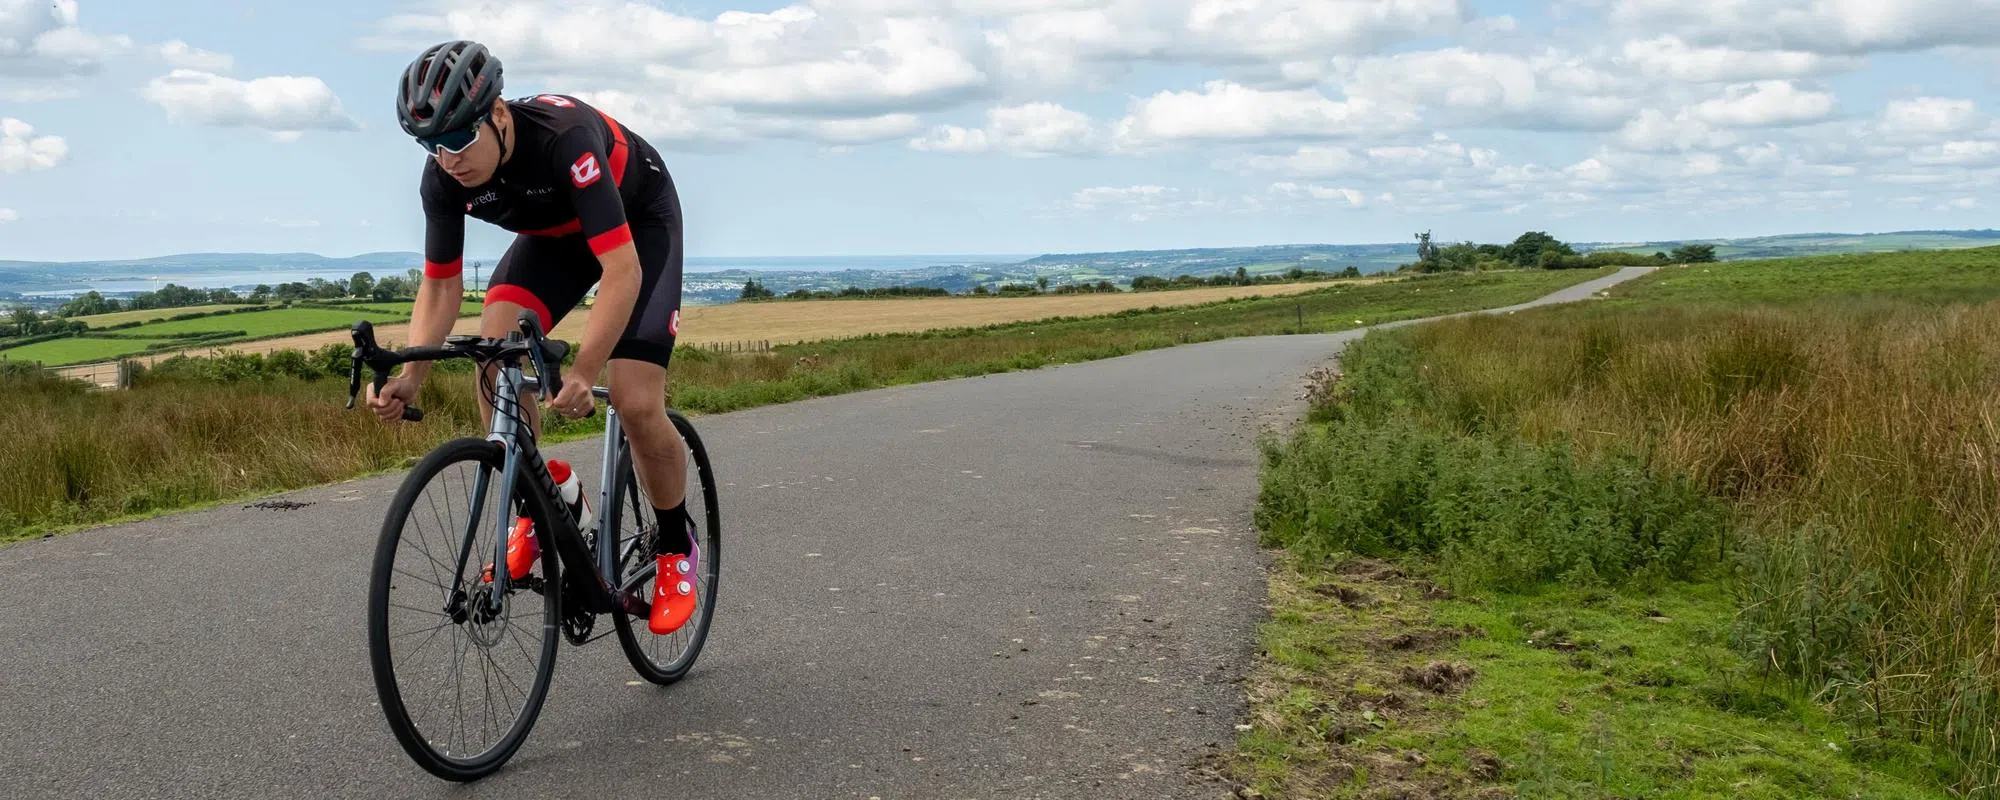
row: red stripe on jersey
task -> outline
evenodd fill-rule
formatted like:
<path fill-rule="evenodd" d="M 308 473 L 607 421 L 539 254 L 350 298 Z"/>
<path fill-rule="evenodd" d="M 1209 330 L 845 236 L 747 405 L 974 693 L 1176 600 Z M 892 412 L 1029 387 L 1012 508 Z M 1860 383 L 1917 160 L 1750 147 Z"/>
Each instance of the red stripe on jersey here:
<path fill-rule="evenodd" d="M 453 277 L 462 273 L 462 257 L 449 262 L 436 262 L 426 259 L 424 263 L 424 273 L 427 278 L 439 279 Z"/>
<path fill-rule="evenodd" d="M 632 242 L 633 238 L 629 224 L 621 224 L 615 228 L 590 238 L 588 242 L 591 251 L 596 255 L 600 256 L 622 245 Z"/>
<path fill-rule="evenodd" d="M 548 228 L 533 230 L 524 230 L 519 232 L 526 235 L 539 236 L 553 236 L 557 237 L 572 234 L 581 233 L 581 224 L 580 219 L 573 219 L 560 225 Z"/>
<path fill-rule="evenodd" d="M 536 312 L 544 332 L 547 333 L 552 324 L 550 311 L 543 301 L 526 288 L 512 284 L 497 284 L 487 291 L 482 305 L 490 305 L 496 302 L 513 302 Z"/>
<path fill-rule="evenodd" d="M 622 186 L 622 180 L 628 158 L 628 144 L 622 129 L 617 121 L 600 109 L 598 113 L 604 118 L 613 137 L 612 147 L 609 156 L 609 165 L 615 185 Z"/>

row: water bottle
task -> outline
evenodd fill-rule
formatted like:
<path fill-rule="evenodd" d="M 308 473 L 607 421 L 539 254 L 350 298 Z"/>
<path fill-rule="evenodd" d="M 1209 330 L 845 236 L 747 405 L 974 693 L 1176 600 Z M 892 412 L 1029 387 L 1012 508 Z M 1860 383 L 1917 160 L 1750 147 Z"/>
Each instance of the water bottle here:
<path fill-rule="evenodd" d="M 551 476 L 557 483 L 561 499 L 569 508 L 576 519 L 578 530 L 588 532 L 594 520 L 589 504 L 584 498 L 580 476 L 576 475 L 567 462 L 557 459 L 549 459 L 548 464 Z"/>

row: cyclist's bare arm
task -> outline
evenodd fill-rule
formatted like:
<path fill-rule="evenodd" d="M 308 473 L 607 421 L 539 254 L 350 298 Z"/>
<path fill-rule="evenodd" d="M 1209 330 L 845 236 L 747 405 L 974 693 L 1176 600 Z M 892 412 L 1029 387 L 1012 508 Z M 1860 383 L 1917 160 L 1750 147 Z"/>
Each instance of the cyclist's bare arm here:
<path fill-rule="evenodd" d="M 427 277 L 420 283 L 409 327 L 409 340 L 406 346 L 434 346 L 442 344 L 456 322 L 460 311 L 463 293 L 463 274 L 453 274 L 442 278 Z M 405 363 L 402 374 L 420 382 L 426 378 L 432 364 L 428 360 Z"/>

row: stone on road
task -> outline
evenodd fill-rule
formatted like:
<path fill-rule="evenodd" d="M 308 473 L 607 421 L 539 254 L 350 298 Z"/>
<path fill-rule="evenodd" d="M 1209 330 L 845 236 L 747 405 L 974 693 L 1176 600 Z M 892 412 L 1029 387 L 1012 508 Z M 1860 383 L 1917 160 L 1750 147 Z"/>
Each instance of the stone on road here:
<path fill-rule="evenodd" d="M 1194 774 L 1203 756 L 1232 747 L 1266 589 L 1254 525 L 1258 430 L 1297 417 L 1302 380 L 1355 333 L 1233 339 L 1031 371 L 884 389 L 696 418 L 721 482 L 724 546 L 718 612 L 708 645 L 689 678 L 669 688 L 639 683 L 611 637 L 560 651 L 549 699 L 526 744 L 500 773 L 468 787 L 436 780 L 407 760 L 381 718 L 368 668 L 364 612 L 369 570 L 382 515 L 401 473 L 287 493 L 268 503 L 181 513 L 0 548 L 0 686 L 0 783 L 11 797 L 221 797 L 694 796 L 712 798 L 1221 798 L 1225 789 Z M 599 487 L 595 439 L 550 447 Z M 1646 270 L 1630 270 L 1545 299 L 1575 300 Z"/>

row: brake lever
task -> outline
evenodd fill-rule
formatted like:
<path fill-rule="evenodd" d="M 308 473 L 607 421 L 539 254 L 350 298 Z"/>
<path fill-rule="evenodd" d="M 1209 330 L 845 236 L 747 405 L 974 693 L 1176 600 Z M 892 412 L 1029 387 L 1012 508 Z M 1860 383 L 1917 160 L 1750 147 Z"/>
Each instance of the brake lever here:
<path fill-rule="evenodd" d="M 363 319 L 352 326 L 352 336 L 355 344 L 351 358 L 349 399 L 346 408 L 351 410 L 359 393 L 361 382 L 361 371 L 364 363 L 374 371 L 372 382 L 375 392 L 379 396 L 389 377 L 388 373 L 393 368 L 379 365 L 376 358 L 380 350 L 374 339 L 372 324 Z M 406 404 L 401 414 L 402 420 L 414 422 L 421 421 L 424 416 L 422 410 Z"/>

